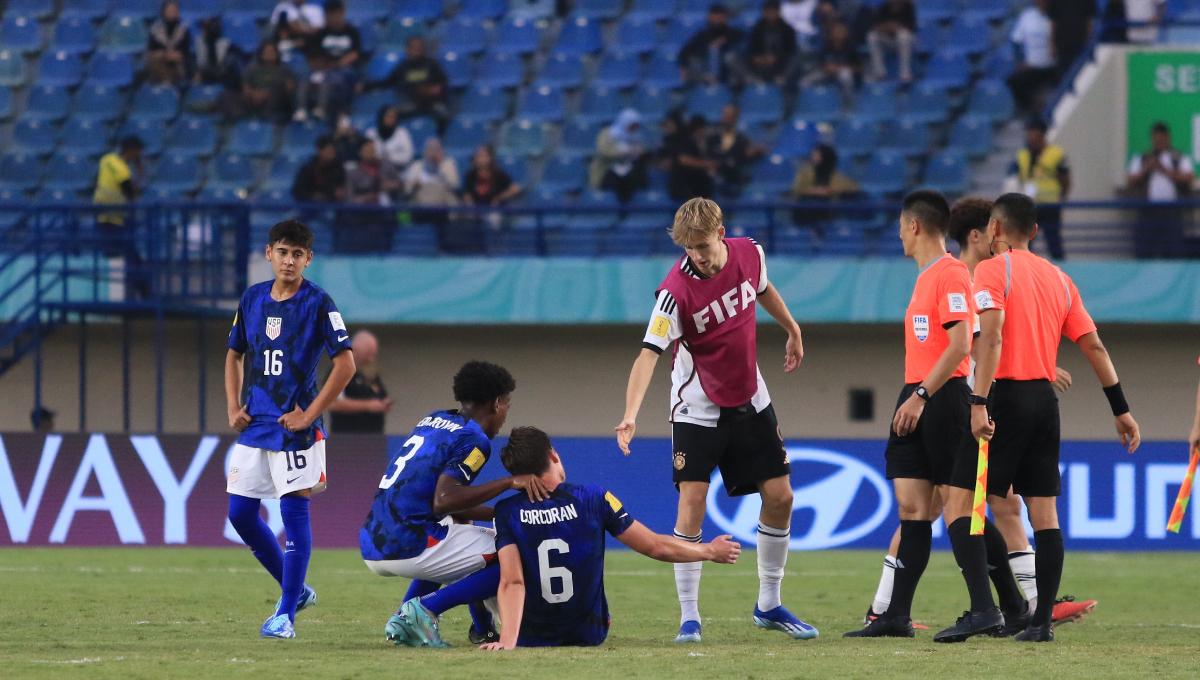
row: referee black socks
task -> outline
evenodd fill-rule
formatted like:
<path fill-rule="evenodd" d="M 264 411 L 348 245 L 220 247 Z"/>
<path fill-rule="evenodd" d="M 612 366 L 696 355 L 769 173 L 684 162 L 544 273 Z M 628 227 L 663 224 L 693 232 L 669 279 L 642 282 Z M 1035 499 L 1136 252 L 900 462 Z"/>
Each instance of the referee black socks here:
<path fill-rule="evenodd" d="M 931 521 L 909 520 L 902 520 L 900 524 L 900 542 L 897 556 L 892 597 L 887 613 L 888 617 L 907 618 L 911 617 L 911 608 L 916 588 L 929 560 L 931 548 L 932 526 Z"/>
<path fill-rule="evenodd" d="M 1032 625 L 1042 625 L 1050 623 L 1054 605 L 1056 600 L 1064 562 L 1064 547 L 1061 529 L 1047 529 L 1034 532 L 1035 544 L 1036 581 L 1038 592 L 1038 604 L 1031 622 Z"/>
<path fill-rule="evenodd" d="M 1009 563 L 1007 545 L 997 526 L 990 520 L 986 520 L 984 538 L 990 577 L 998 595 L 1002 611 L 1007 615 L 1014 612 L 1026 613 L 1027 603 L 1017 584 Z"/>
<path fill-rule="evenodd" d="M 971 604 L 970 609 L 974 612 L 985 611 L 995 606 L 988 578 L 988 565 L 986 548 L 983 536 L 970 536 L 970 517 L 962 517 L 952 523 L 948 531 L 955 559 L 963 574 L 970 596 Z"/>

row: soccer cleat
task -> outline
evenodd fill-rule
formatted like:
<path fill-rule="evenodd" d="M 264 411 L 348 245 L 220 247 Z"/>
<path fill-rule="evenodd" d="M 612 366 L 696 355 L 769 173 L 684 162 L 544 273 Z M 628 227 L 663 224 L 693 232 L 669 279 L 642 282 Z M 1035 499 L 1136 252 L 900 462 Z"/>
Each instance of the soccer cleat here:
<path fill-rule="evenodd" d="M 762 628 L 782 631 L 794 639 L 803 640 L 814 639 L 820 634 L 816 628 L 797 618 L 781 605 L 767 612 L 763 612 L 755 606 L 753 620 L 755 626 Z"/>
<path fill-rule="evenodd" d="M 499 641 L 499 635 L 493 626 L 489 626 L 486 631 L 479 631 L 473 623 L 468 630 L 468 640 L 473 645 L 480 645 Z"/>
<path fill-rule="evenodd" d="M 863 624 L 867 625 L 884 614 L 878 614 L 873 611 L 873 607 L 869 607 L 863 619 Z M 916 621 L 912 621 L 912 627 L 916 630 L 929 630 L 929 626 Z"/>
<path fill-rule="evenodd" d="M 1031 614 L 1026 607 L 1023 611 L 1017 612 L 1004 612 L 1004 625 L 1001 630 L 992 633 L 992 637 L 1011 637 L 1018 634 L 1027 628 L 1031 619 Z"/>
<path fill-rule="evenodd" d="M 398 613 L 392 615 L 385 626 L 385 638 L 398 646 L 420 646 L 420 642 L 414 638 L 411 632 L 406 619 Z"/>
<path fill-rule="evenodd" d="M 985 634 L 990 635 L 1000 631 L 1004 628 L 1005 623 L 1003 614 L 994 606 L 984 611 L 978 612 L 965 612 L 956 620 L 956 624 L 937 633 L 933 638 L 934 642 L 950 643 L 957 642 L 962 642 L 973 636 Z"/>
<path fill-rule="evenodd" d="M 316 591 L 305 583 L 304 588 L 297 601 L 296 613 L 298 614 L 306 608 L 318 605 L 318 597 Z M 282 595 L 275 605 L 275 611 L 279 611 L 282 604 Z"/>
<path fill-rule="evenodd" d="M 404 603 L 400 610 L 400 616 L 406 621 L 409 633 L 418 640 L 423 647 L 444 648 L 451 646 L 443 640 L 440 634 L 437 617 L 427 610 L 420 602 L 419 598 L 414 598 Z"/>
<path fill-rule="evenodd" d="M 1054 637 L 1052 624 L 1043 624 L 1041 625 L 1031 625 L 1014 637 L 1014 640 L 1021 642 L 1049 642 L 1054 641 Z"/>
<path fill-rule="evenodd" d="M 679 632 L 674 640 L 675 643 L 697 643 L 701 642 L 701 623 L 698 621 L 690 620 L 683 622 L 680 626 Z"/>
<path fill-rule="evenodd" d="M 1098 603 L 1094 600 L 1076 601 L 1073 596 L 1065 596 L 1056 601 L 1052 611 L 1052 624 L 1059 624 L 1077 621 L 1093 611 Z"/>
<path fill-rule="evenodd" d="M 909 617 L 895 617 L 877 616 L 860 629 L 844 633 L 843 638 L 897 637 L 910 638 L 914 637 L 914 627 Z"/>
<path fill-rule="evenodd" d="M 297 637 L 296 635 L 293 624 L 287 615 L 282 614 L 272 616 L 265 621 L 260 630 L 260 637 L 267 638 L 289 639 Z"/>

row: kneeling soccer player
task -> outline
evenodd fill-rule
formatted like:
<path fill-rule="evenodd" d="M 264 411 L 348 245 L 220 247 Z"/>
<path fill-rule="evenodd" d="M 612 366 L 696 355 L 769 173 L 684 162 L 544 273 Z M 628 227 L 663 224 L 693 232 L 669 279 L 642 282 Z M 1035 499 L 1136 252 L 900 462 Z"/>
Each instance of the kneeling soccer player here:
<path fill-rule="evenodd" d="M 610 620 L 603 584 L 605 532 L 641 554 L 662 561 L 680 563 L 706 560 L 726 564 L 735 563 L 741 546 L 725 534 L 704 545 L 655 533 L 632 518 L 615 496 L 597 485 L 567 484 L 563 463 L 545 432 L 533 427 L 514 428 L 500 458 L 506 469 L 514 476 L 537 475 L 549 491 L 549 498 L 534 503 L 523 494 L 512 495 L 496 505 L 495 520 L 501 574 L 498 597 L 502 625 L 500 641 L 481 646 L 492 651 L 525 646 L 600 645 L 607 638 Z"/>

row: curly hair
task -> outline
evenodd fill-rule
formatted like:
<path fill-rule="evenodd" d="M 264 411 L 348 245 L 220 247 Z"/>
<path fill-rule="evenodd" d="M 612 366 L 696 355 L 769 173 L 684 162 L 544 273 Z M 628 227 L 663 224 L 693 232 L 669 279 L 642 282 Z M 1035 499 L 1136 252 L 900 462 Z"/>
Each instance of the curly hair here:
<path fill-rule="evenodd" d="M 506 470 L 512 475 L 532 474 L 538 475 L 546 471 L 550 463 L 549 455 L 552 448 L 552 444 L 547 434 L 536 427 L 522 426 L 513 429 L 506 444 L 501 451 L 501 461 Z"/>
<path fill-rule="evenodd" d="M 453 393 L 456 401 L 468 404 L 485 404 L 510 393 L 515 390 L 515 381 L 509 371 L 501 366 L 487 362 L 474 360 L 463 365 L 453 379 Z"/>

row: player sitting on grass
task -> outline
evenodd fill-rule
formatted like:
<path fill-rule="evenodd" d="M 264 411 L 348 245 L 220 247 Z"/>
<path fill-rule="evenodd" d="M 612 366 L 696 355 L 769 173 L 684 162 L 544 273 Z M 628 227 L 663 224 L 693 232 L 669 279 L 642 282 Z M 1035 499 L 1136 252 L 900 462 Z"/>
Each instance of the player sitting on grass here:
<path fill-rule="evenodd" d="M 311 552 L 310 495 L 325 489 L 325 436 L 321 416 L 354 375 L 355 367 L 348 331 L 332 299 L 325 291 L 303 278 L 304 269 L 311 263 L 313 234 L 304 224 L 290 219 L 271 227 L 265 253 L 276 279 L 251 286 L 243 295 L 227 342 L 224 382 L 230 428 L 241 432 L 230 454 L 227 482 L 229 522 L 262 565 L 281 586 L 282 593 L 276 609 L 259 630 L 262 637 L 293 638 L 295 613 L 317 602 L 316 593 L 304 583 Z M 286 552 L 281 551 L 275 534 L 259 515 L 261 500 L 278 497 L 286 535 Z M 322 350 L 331 357 L 333 368 L 319 394 L 316 388 L 316 373 Z"/>
<path fill-rule="evenodd" d="M 466 363 L 453 378 L 453 390 L 459 409 L 435 411 L 418 423 L 404 443 L 393 451 L 360 534 L 360 552 L 366 564 L 375 574 L 415 579 L 402 605 L 385 626 L 385 637 L 398 645 L 446 647 L 437 630 L 437 616 L 455 606 L 479 602 L 495 595 L 500 571 L 495 565 L 495 531 L 463 522 L 492 519 L 492 508 L 481 505 L 511 488 L 522 489 L 533 499 L 540 500 L 546 496 L 542 483 L 533 475 L 509 477 L 476 486 L 470 486 L 491 456 L 491 441 L 505 423 L 515 382 L 506 368 L 486 362 L 474 361 Z M 490 621 L 475 621 L 471 638 L 485 641 Z M 453 585 L 434 593 L 441 584 Z M 479 609 L 472 615 L 482 618 Z"/>
<path fill-rule="evenodd" d="M 599 645 L 605 640 L 611 623 L 603 583 L 606 532 L 637 552 L 657 560 L 678 563 L 704 561 L 731 564 L 737 561 L 741 546 L 725 534 L 706 544 L 682 541 L 655 533 L 632 518 L 613 494 L 596 485 L 567 483 L 564 465 L 546 433 L 534 427 L 514 428 L 500 458 L 506 469 L 514 476 L 537 475 L 550 494 L 545 500 L 533 501 L 524 494 L 514 494 L 496 504 L 495 518 L 501 575 L 498 596 L 502 625 L 500 641 L 481 646 L 488 650 L 510 650 L 517 646 Z"/>

